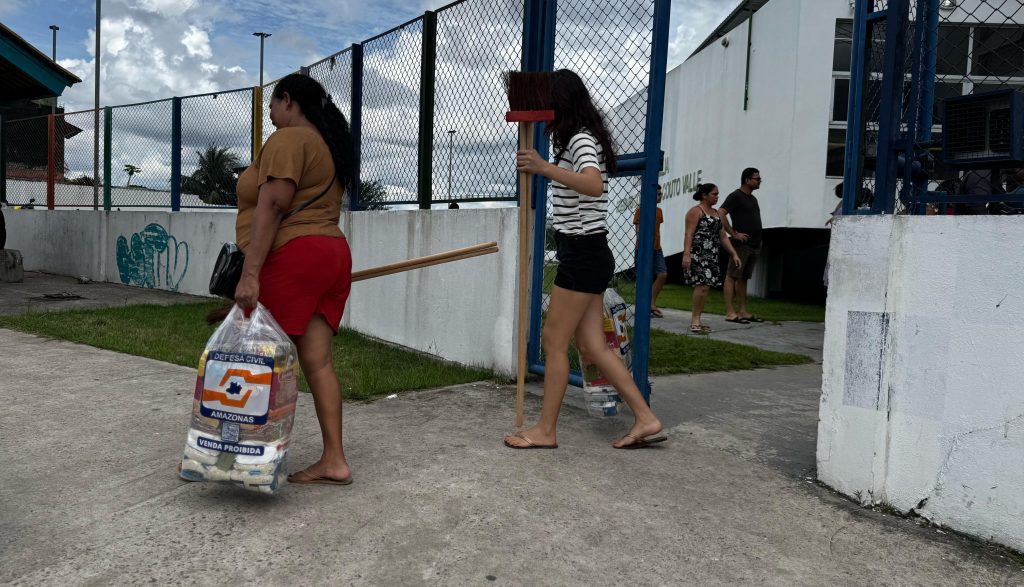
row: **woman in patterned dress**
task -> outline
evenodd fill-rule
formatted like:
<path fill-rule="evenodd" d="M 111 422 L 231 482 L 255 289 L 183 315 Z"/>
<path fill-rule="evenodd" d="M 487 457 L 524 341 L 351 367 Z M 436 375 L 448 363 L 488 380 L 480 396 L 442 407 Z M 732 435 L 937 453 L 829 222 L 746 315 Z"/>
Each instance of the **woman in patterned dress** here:
<path fill-rule="evenodd" d="M 719 263 L 719 248 L 724 247 L 732 257 L 736 267 L 740 267 L 740 259 L 732 245 L 723 227 L 721 219 L 714 208 L 719 198 L 719 191 L 716 185 L 708 183 L 698 185 L 693 198 L 699 203 L 688 211 L 685 218 L 685 233 L 684 252 L 682 264 L 684 271 L 686 283 L 693 286 L 693 293 L 690 332 L 698 334 L 706 334 L 711 332 L 711 328 L 701 324 L 701 316 L 710 288 L 721 284 L 721 271 Z"/>

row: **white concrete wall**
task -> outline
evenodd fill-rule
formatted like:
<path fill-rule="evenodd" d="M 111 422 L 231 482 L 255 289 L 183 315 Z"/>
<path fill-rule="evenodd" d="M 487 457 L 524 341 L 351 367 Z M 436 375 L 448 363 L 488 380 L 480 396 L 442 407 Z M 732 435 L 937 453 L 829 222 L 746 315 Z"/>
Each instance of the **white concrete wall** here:
<path fill-rule="evenodd" d="M 723 198 L 739 186 L 742 168 L 757 167 L 765 179 L 758 192 L 764 227 L 821 228 L 836 203 L 832 190 L 836 182 L 825 177 L 827 135 L 831 106 L 831 79 L 835 21 L 853 16 L 848 0 L 772 0 L 753 15 L 748 104 L 744 111 L 747 58 L 748 26 L 746 22 L 727 34 L 728 47 L 717 41 L 669 72 L 667 80 L 663 145 L 669 167 L 661 179 L 666 195 L 663 205 L 667 225 L 680 229 L 662 232 L 666 255 L 682 251 L 684 215 L 693 204 L 691 197 L 696 183 L 717 183 Z"/>
<path fill-rule="evenodd" d="M 912 509 L 933 522 L 1024 551 L 1024 386 L 1020 378 L 1024 331 L 1024 290 L 1019 286 L 1024 270 L 1024 258 L 1011 252 L 1024 248 L 1024 230 L 1014 217 L 985 216 L 933 217 L 843 217 L 832 231 L 829 298 L 827 304 L 823 383 L 818 439 L 818 476 L 823 482 L 865 503 L 888 503 L 906 513 Z"/>
<path fill-rule="evenodd" d="M 467 210 L 363 212 L 342 215 L 341 225 L 353 251 L 354 271 L 490 241 L 498 241 L 501 252 L 445 265 L 355 283 L 342 323 L 361 332 L 454 361 L 490 368 L 507 375 L 515 371 L 515 293 L 517 242 L 517 212 L 515 208 Z M 9 248 L 22 250 L 26 269 L 208 296 L 208 283 L 214 260 L 223 242 L 234 240 L 234 211 L 149 212 L 149 211 L 6 210 Z M 118 241 L 123 239 L 120 263 Z"/>

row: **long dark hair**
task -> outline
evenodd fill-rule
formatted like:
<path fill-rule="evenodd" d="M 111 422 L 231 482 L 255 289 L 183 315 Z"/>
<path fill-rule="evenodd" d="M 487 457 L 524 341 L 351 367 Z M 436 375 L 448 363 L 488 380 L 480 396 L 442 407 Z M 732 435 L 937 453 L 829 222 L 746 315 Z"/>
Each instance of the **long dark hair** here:
<path fill-rule="evenodd" d="M 556 159 L 567 150 L 572 136 L 584 129 L 593 134 L 602 148 L 605 165 L 609 175 L 614 175 L 617 168 L 612 138 L 603 116 L 594 103 L 582 79 L 573 70 L 561 69 L 552 73 L 552 103 L 555 114 L 555 120 L 546 126 L 546 133 L 551 136 L 556 150 Z"/>
<path fill-rule="evenodd" d="M 291 100 L 299 105 L 303 114 L 318 130 L 330 150 L 337 179 L 347 193 L 353 188 L 359 165 L 358 156 L 355 150 L 348 121 L 342 113 L 334 104 L 320 83 L 306 75 L 293 73 L 279 80 L 273 89 L 273 97 L 280 101 L 287 93 Z"/>

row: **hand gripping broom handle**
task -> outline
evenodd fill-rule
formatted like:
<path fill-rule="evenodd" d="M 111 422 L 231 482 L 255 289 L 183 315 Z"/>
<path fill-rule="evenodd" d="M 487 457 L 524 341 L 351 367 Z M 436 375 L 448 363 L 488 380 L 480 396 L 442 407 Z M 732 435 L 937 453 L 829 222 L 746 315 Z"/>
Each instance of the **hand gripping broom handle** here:
<path fill-rule="evenodd" d="M 518 282 L 517 289 L 517 359 L 516 404 L 515 427 L 521 427 L 524 422 L 525 377 L 527 366 L 526 349 L 527 345 L 528 311 L 529 252 L 528 247 L 530 228 L 530 215 L 532 199 L 532 174 L 520 171 L 519 176 L 520 191 L 519 212 Z M 532 148 L 534 141 L 534 122 L 519 122 L 519 150 Z"/>

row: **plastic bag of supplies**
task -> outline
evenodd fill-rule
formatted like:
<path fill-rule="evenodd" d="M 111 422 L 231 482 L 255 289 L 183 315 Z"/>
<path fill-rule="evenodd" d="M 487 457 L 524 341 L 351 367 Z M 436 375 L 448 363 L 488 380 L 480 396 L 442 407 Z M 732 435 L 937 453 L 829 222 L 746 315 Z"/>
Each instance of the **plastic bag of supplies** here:
<path fill-rule="evenodd" d="M 264 493 L 274 493 L 285 480 L 285 460 L 292 427 L 297 395 L 297 353 L 294 345 L 264 306 L 258 305 L 247 318 L 237 304 L 210 338 L 199 361 L 191 421 L 180 469 L 180 476 L 190 481 L 209 481 L 229 483 Z"/>
<path fill-rule="evenodd" d="M 607 344 L 623 362 L 627 369 L 631 368 L 632 354 L 627 331 L 628 313 L 628 306 L 620 295 L 613 288 L 607 288 L 603 295 L 604 315 L 603 328 Z M 600 372 L 596 366 L 583 362 L 584 397 L 588 413 L 597 416 L 615 416 L 618 412 L 618 405 L 621 400 L 616 390 Z"/>

